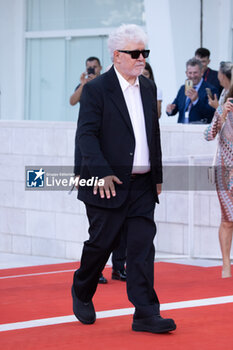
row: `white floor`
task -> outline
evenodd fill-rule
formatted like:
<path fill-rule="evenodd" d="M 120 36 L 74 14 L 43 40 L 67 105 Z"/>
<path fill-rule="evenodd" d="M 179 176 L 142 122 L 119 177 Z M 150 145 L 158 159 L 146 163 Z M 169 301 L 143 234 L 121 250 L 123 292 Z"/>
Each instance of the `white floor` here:
<path fill-rule="evenodd" d="M 10 268 L 21 267 L 32 266 L 43 265 L 52 264 L 63 263 L 71 261 L 73 260 L 69 260 L 61 259 L 47 257 L 35 256 L 26 255 L 14 254 L 0 253 L 0 269 L 5 269 Z"/>
<path fill-rule="evenodd" d="M 14 254 L 0 253 L 0 269 L 31 266 L 42 265 L 62 263 L 71 262 L 77 260 L 68 260 L 55 258 L 36 256 L 24 255 Z M 221 259 L 192 259 L 188 257 L 171 256 L 168 254 L 157 253 L 155 261 L 159 262 L 160 261 L 164 261 L 172 263 L 184 264 L 188 265 L 208 267 L 221 265 Z M 111 265 L 111 260 L 110 258 L 107 265 Z"/>

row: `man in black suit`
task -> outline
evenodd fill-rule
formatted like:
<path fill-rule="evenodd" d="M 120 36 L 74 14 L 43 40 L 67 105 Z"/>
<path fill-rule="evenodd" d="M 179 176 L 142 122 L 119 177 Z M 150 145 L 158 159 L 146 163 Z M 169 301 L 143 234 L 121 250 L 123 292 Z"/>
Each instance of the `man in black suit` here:
<path fill-rule="evenodd" d="M 146 35 L 142 29 L 135 25 L 122 25 L 110 35 L 108 43 L 113 65 L 110 70 L 85 85 L 82 93 L 79 118 L 75 144 L 80 146 L 82 157 L 80 177 L 85 180 L 92 178 L 102 179 L 96 182 L 93 187 L 87 186 L 80 187 L 78 196 L 85 204 L 90 226 L 90 239 L 84 243 L 80 267 L 74 274 L 72 293 L 74 314 L 83 324 L 90 324 L 95 322 L 96 316 L 92 299 L 98 285 L 98 277 L 105 265 L 113 249 L 117 246 L 120 236 L 120 231 L 123 225 L 127 236 L 127 291 L 129 299 L 135 307 L 132 329 L 136 331 L 146 331 L 154 333 L 164 333 L 175 329 L 176 325 L 172 319 L 165 319 L 160 316 L 160 304 L 154 288 L 154 255 L 155 251 L 153 243 L 156 232 L 156 227 L 154 221 L 154 208 L 161 190 L 162 174 L 160 135 L 156 102 L 156 85 L 150 80 L 141 75 L 150 50 L 145 50 L 147 39 Z"/>
<path fill-rule="evenodd" d="M 92 56 L 86 59 L 86 71 L 81 74 L 80 80 L 80 84 L 76 87 L 75 91 L 70 98 L 70 104 L 74 106 L 80 101 L 82 93 L 82 89 L 87 82 L 93 80 L 101 74 L 102 67 L 99 58 L 94 56 Z M 122 232 L 119 246 L 112 252 L 112 279 L 123 281 L 126 282 L 126 272 L 125 268 L 126 258 L 126 242 L 124 232 L 122 228 Z M 76 178 L 80 176 L 80 168 L 82 157 L 79 147 L 75 147 L 75 163 L 74 172 Z M 101 272 L 99 279 L 99 284 L 105 284 L 108 282 Z"/>
<path fill-rule="evenodd" d="M 198 48 L 195 52 L 195 57 L 201 61 L 202 62 L 203 70 L 203 78 L 205 82 L 207 82 L 217 88 L 217 97 L 218 99 L 221 93 L 222 89 L 222 88 L 218 79 L 218 71 L 212 69 L 208 67 L 208 66 L 210 62 L 210 52 L 208 49 L 204 48 Z"/>

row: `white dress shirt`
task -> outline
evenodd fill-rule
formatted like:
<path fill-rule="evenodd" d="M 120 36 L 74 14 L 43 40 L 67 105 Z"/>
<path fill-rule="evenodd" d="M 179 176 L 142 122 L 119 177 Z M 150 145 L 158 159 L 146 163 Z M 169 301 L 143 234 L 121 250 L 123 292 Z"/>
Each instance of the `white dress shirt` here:
<path fill-rule="evenodd" d="M 132 85 L 126 80 L 123 77 L 117 70 L 115 67 L 114 67 L 123 93 L 128 110 L 135 138 L 135 149 L 133 163 L 132 173 L 135 174 L 146 173 L 150 171 L 149 150 L 148 146 L 147 139 L 144 114 L 140 91 L 139 80 L 137 76 L 135 83 Z"/>

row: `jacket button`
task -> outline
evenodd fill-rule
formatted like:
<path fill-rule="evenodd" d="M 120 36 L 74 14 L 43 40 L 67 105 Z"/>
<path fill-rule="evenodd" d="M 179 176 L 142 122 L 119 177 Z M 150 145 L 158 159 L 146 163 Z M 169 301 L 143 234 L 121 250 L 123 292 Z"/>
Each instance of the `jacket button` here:
<path fill-rule="evenodd" d="M 133 153 L 131 151 L 130 156 L 133 156 Z"/>

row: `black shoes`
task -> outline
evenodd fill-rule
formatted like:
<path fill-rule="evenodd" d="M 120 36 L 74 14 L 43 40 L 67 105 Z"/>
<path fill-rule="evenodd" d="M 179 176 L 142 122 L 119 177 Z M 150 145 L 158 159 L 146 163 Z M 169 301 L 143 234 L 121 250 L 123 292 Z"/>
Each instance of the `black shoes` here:
<path fill-rule="evenodd" d="M 71 291 L 71 292 L 73 300 L 73 310 L 74 314 L 78 320 L 84 324 L 92 324 L 94 323 L 96 319 L 96 315 L 93 303 L 91 302 L 93 301 L 87 302 L 83 302 L 77 298 L 73 285 Z"/>
<path fill-rule="evenodd" d="M 115 280 L 126 281 L 126 271 L 125 269 L 119 270 L 114 270 L 113 268 L 112 273 L 112 279 Z"/>
<path fill-rule="evenodd" d="M 164 319 L 159 315 L 155 315 L 147 318 L 136 318 L 134 315 L 132 327 L 132 330 L 136 331 L 156 333 L 166 333 L 175 330 L 176 326 L 175 322 L 171 319 Z M 79 321 L 84 324 L 93 324 L 96 319 L 96 315 L 94 307 L 92 301 L 86 302 L 81 301 L 77 296 L 75 292 L 73 285 L 71 290 L 73 301 L 73 310 L 74 314 Z"/>
<path fill-rule="evenodd" d="M 98 283 L 101 284 L 106 284 L 109 282 L 107 280 L 103 275 L 102 273 L 101 276 L 100 275 Z"/>
<path fill-rule="evenodd" d="M 170 331 L 172 331 L 176 329 L 176 325 L 174 321 L 171 319 L 165 319 L 163 318 L 159 315 L 155 315 L 147 318 L 140 318 L 138 319 L 134 317 L 132 326 L 132 330 L 137 331 L 156 333 L 166 333 Z"/>

